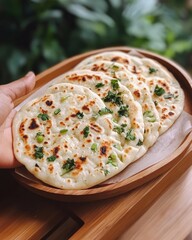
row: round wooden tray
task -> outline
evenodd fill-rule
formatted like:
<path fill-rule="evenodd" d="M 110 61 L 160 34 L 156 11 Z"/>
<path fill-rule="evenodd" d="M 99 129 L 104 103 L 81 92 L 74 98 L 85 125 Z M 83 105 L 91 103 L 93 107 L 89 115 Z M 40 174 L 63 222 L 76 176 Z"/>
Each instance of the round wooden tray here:
<path fill-rule="evenodd" d="M 115 196 L 122 194 L 135 188 L 157 177 L 173 167 L 186 152 L 192 140 L 192 131 L 185 139 L 178 149 L 168 157 L 164 159 L 158 163 L 120 182 L 112 184 L 94 187 L 89 189 L 83 190 L 65 190 L 57 189 L 53 187 L 47 185 L 39 181 L 35 181 L 19 174 L 14 170 L 13 175 L 17 181 L 30 190 L 36 193 L 45 197 L 61 201 L 70 202 L 76 202 L 91 201 L 109 198 Z M 49 81 L 71 69 L 78 63 L 85 58 L 89 56 L 100 52 L 107 51 L 122 51 L 127 53 L 133 50 L 135 50 L 139 53 L 149 58 L 153 59 L 157 61 L 168 69 L 175 77 L 180 83 L 185 93 L 185 105 L 184 110 L 192 115 L 192 81 L 190 77 L 185 70 L 175 63 L 161 56 L 144 50 L 126 47 L 113 47 L 93 51 L 70 58 L 64 61 L 45 71 L 37 76 L 37 82 L 35 90 L 42 86 Z M 24 100 L 24 98 L 17 100 L 16 105 Z"/>

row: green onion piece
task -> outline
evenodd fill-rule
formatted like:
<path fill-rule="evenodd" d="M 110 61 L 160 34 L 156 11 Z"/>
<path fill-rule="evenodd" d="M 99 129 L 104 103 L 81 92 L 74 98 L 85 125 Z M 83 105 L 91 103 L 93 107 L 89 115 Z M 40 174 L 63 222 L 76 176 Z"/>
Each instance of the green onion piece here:
<path fill-rule="evenodd" d="M 72 159 L 68 158 L 66 162 L 63 164 L 62 169 L 64 170 L 63 174 L 67 173 L 73 170 L 76 166 L 74 160 L 75 159 Z"/>
<path fill-rule="evenodd" d="M 48 163 L 49 162 L 52 162 L 56 160 L 56 156 L 53 155 L 47 158 Z"/>
<path fill-rule="evenodd" d="M 82 119 L 84 117 L 84 113 L 82 112 L 78 112 L 76 115 L 78 119 Z"/>
<path fill-rule="evenodd" d="M 124 116 L 128 117 L 129 116 L 129 112 L 128 109 L 129 111 L 129 106 L 127 105 L 123 105 L 123 107 L 122 105 L 118 111 L 119 116 L 122 117 L 120 116 Z"/>
<path fill-rule="evenodd" d="M 114 166 L 115 167 L 117 167 L 117 162 L 116 155 L 112 153 L 108 158 L 107 164 L 110 164 Z"/>
<path fill-rule="evenodd" d="M 68 97 L 69 99 L 69 96 L 65 96 L 67 97 L 61 97 L 60 102 L 61 100 L 61 103 L 65 102 Z"/>
<path fill-rule="evenodd" d="M 61 111 L 61 109 L 59 108 L 54 111 L 54 115 L 56 115 L 60 113 Z"/>
<path fill-rule="evenodd" d="M 157 85 L 156 86 L 154 92 L 157 96 L 160 96 L 164 94 L 165 92 L 165 90 Z"/>
<path fill-rule="evenodd" d="M 94 152 L 98 151 L 97 150 L 97 144 L 95 143 L 94 142 L 91 146 L 91 150 Z"/>
<path fill-rule="evenodd" d="M 150 111 L 145 111 L 143 114 L 144 117 L 153 117 L 154 116 L 152 112 Z"/>
<path fill-rule="evenodd" d="M 151 74 L 157 72 L 158 70 L 150 67 L 149 70 L 149 74 Z"/>
<path fill-rule="evenodd" d="M 109 113 L 111 114 L 114 112 L 106 107 L 101 109 L 98 111 L 98 113 L 101 117 L 102 116 Z"/>
<path fill-rule="evenodd" d="M 104 86 L 104 84 L 103 83 L 99 83 L 95 85 L 96 88 L 100 88 Z"/>
<path fill-rule="evenodd" d="M 117 71 L 119 68 L 120 67 L 113 64 L 111 68 L 115 71 Z"/>
<path fill-rule="evenodd" d="M 35 159 L 39 158 L 39 159 L 43 158 L 44 154 L 43 153 L 43 147 L 39 147 L 35 146 L 35 150 L 34 148 L 35 152 L 34 155 Z"/>
<path fill-rule="evenodd" d="M 84 138 L 87 138 L 89 134 L 89 126 L 86 126 L 83 130 Z"/>
<path fill-rule="evenodd" d="M 145 111 L 143 114 L 144 117 L 148 117 L 148 122 L 155 122 L 156 120 L 155 116 L 154 115 L 151 111 Z"/>
<path fill-rule="evenodd" d="M 112 79 L 111 81 L 111 85 L 114 91 L 118 90 L 119 88 L 119 86 L 118 79 Z"/>
<path fill-rule="evenodd" d="M 49 116 L 47 114 L 43 113 L 43 115 L 41 112 L 40 115 L 39 113 L 37 117 L 44 121 L 49 120 Z"/>
<path fill-rule="evenodd" d="M 63 129 L 59 131 L 61 132 L 60 133 L 64 135 L 65 134 L 68 132 L 68 129 Z"/>
<path fill-rule="evenodd" d="M 120 125 L 124 128 L 127 127 L 127 124 L 122 124 Z"/>
<path fill-rule="evenodd" d="M 115 144 L 112 146 L 119 150 L 122 150 L 122 148 L 120 144 Z"/>
<path fill-rule="evenodd" d="M 125 139 L 129 141 L 134 141 L 136 138 L 134 134 L 132 134 L 133 129 L 129 129 L 126 135 Z"/>
<path fill-rule="evenodd" d="M 143 145 L 143 141 L 141 141 L 140 138 L 137 144 L 137 146 L 139 146 Z"/>
<path fill-rule="evenodd" d="M 44 141 L 44 137 L 41 135 L 42 136 L 37 136 L 36 138 L 38 143 L 42 143 Z"/>

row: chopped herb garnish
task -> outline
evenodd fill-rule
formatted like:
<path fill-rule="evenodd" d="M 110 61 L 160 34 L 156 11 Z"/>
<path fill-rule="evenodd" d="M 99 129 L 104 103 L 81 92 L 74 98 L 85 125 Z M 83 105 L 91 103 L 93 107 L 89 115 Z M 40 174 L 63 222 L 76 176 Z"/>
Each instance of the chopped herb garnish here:
<path fill-rule="evenodd" d="M 174 94 L 168 93 L 163 96 L 165 100 L 166 99 L 169 99 L 174 98 Z"/>
<path fill-rule="evenodd" d="M 42 133 L 43 132 L 38 132 L 36 135 L 36 139 L 38 143 L 42 143 L 44 141 L 44 137 Z"/>
<path fill-rule="evenodd" d="M 69 99 L 69 96 L 65 96 L 67 97 L 61 97 L 60 102 L 61 100 L 61 103 L 65 102 L 68 97 Z"/>
<path fill-rule="evenodd" d="M 68 129 L 63 129 L 61 130 L 60 131 L 61 134 L 66 134 L 68 131 Z"/>
<path fill-rule="evenodd" d="M 48 163 L 49 162 L 51 162 L 55 161 L 56 157 L 56 156 L 53 155 L 47 158 Z"/>
<path fill-rule="evenodd" d="M 87 138 L 89 134 L 89 126 L 86 126 L 83 130 L 84 138 Z"/>
<path fill-rule="evenodd" d="M 82 112 L 78 112 L 76 115 L 78 119 L 82 119 L 84 117 L 84 113 Z"/>
<path fill-rule="evenodd" d="M 145 111 L 143 114 L 144 117 L 147 118 L 148 118 L 148 122 L 155 122 L 156 120 L 155 116 L 154 115 L 151 111 Z"/>
<path fill-rule="evenodd" d="M 137 146 L 139 146 L 143 145 L 143 141 L 141 141 L 140 138 L 137 144 Z"/>
<path fill-rule="evenodd" d="M 54 111 L 54 115 L 56 115 L 60 113 L 61 111 L 61 109 L 59 108 Z"/>
<path fill-rule="evenodd" d="M 136 138 L 134 134 L 132 134 L 133 129 L 129 129 L 126 135 L 125 139 L 130 141 L 134 141 Z"/>
<path fill-rule="evenodd" d="M 150 67 L 149 70 L 149 74 L 151 74 L 157 72 L 158 70 Z"/>
<path fill-rule="evenodd" d="M 44 121 L 49 120 L 49 116 L 47 114 L 43 113 L 43 115 L 41 112 L 40 115 L 39 113 L 37 117 Z"/>
<path fill-rule="evenodd" d="M 123 133 L 125 130 L 124 128 L 127 127 L 127 124 L 121 124 L 121 126 L 117 126 L 113 128 L 113 131 L 117 132 L 119 134 Z"/>
<path fill-rule="evenodd" d="M 165 90 L 157 85 L 156 86 L 154 92 L 157 96 L 160 96 L 164 94 L 165 92 Z"/>
<path fill-rule="evenodd" d="M 122 150 L 122 148 L 120 144 L 115 144 L 112 146 L 119 150 Z"/>
<path fill-rule="evenodd" d="M 68 158 L 66 162 L 66 163 L 63 164 L 62 169 L 64 169 L 64 173 L 63 174 L 67 173 L 73 170 L 76 166 L 74 160 L 75 159 L 72 159 Z"/>
<path fill-rule="evenodd" d="M 119 126 L 117 126 L 113 128 L 113 131 L 118 133 L 119 134 L 123 133 L 124 132 L 124 128 Z"/>
<path fill-rule="evenodd" d="M 158 104 L 158 102 L 156 101 L 154 101 L 155 106 L 159 105 Z"/>
<path fill-rule="evenodd" d="M 101 109 L 98 111 L 98 113 L 101 117 L 102 116 L 109 113 L 111 114 L 114 112 L 106 107 Z"/>
<path fill-rule="evenodd" d="M 37 160 L 38 157 L 39 159 L 43 158 L 44 154 L 43 153 L 43 147 L 38 147 L 36 145 L 34 150 L 35 150 L 34 156 Z"/>
<path fill-rule="evenodd" d="M 129 111 L 128 113 L 129 107 L 128 105 L 123 105 L 123 107 L 122 105 L 118 111 L 119 116 L 122 117 L 120 116 L 124 116 L 128 117 L 129 115 Z"/>
<path fill-rule="evenodd" d="M 104 84 L 103 83 L 99 83 L 95 85 L 96 88 L 100 88 L 104 86 Z"/>
<path fill-rule="evenodd" d="M 106 176 L 111 172 L 109 170 L 105 169 L 103 169 L 105 176 Z"/>
<path fill-rule="evenodd" d="M 117 167 L 117 162 L 116 155 L 112 153 L 108 158 L 107 164 L 110 164 L 116 167 Z"/>
<path fill-rule="evenodd" d="M 118 79 L 112 79 L 111 81 L 111 85 L 114 91 L 118 90 L 119 88 L 119 86 Z"/>
<path fill-rule="evenodd" d="M 97 144 L 95 143 L 94 142 L 91 146 L 91 150 L 94 152 L 98 151 L 97 150 Z"/>
<path fill-rule="evenodd" d="M 121 93 L 117 93 L 117 94 L 110 91 L 109 91 L 107 95 L 107 97 L 106 95 L 103 99 L 104 102 L 111 102 L 117 105 L 119 105 L 123 104 L 123 102 L 120 96 Z"/>
<path fill-rule="evenodd" d="M 111 68 L 115 71 L 116 71 L 120 68 L 118 66 L 113 64 Z"/>

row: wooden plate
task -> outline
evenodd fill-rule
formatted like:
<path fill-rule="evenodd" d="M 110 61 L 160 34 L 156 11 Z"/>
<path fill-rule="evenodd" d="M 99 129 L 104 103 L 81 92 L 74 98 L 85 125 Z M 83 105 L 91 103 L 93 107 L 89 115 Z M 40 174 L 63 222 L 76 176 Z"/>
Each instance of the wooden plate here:
<path fill-rule="evenodd" d="M 120 182 L 112 184 L 94 187 L 89 189 L 83 190 L 63 190 L 54 188 L 43 183 L 38 180 L 34 181 L 31 179 L 16 173 L 17 172 L 13 172 L 13 176 L 24 186 L 30 190 L 45 197 L 61 201 L 76 202 L 87 201 L 91 201 L 109 198 L 115 196 L 122 194 L 143 184 L 155 178 L 165 172 L 176 164 L 177 164 L 179 160 L 186 152 L 192 140 L 192 131 L 185 139 L 175 152 L 158 163 Z M 35 91 L 49 81 L 71 69 L 78 63 L 85 58 L 89 56 L 100 52 L 107 51 L 122 51 L 127 53 L 134 50 L 147 57 L 153 59 L 157 61 L 168 69 L 175 77 L 180 83 L 185 93 L 185 105 L 184 110 L 192 115 L 192 81 L 190 77 L 185 70 L 175 63 L 159 55 L 146 51 L 140 49 L 136 49 L 125 47 L 112 47 L 93 51 L 73 57 L 63 61 L 51 68 L 43 72 L 37 76 L 37 82 L 36 86 Z M 16 105 L 23 101 L 27 96 L 24 98 L 19 99 L 16 103 Z"/>

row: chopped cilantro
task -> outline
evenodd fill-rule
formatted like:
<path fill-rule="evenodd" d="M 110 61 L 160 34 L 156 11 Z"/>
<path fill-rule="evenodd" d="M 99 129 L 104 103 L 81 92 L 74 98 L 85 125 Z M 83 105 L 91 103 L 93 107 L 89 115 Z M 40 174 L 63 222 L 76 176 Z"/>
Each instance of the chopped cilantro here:
<path fill-rule="evenodd" d="M 37 117 L 44 121 L 49 120 L 49 116 L 47 114 L 43 113 L 43 115 L 41 112 L 40 115 L 39 113 Z"/>
<path fill-rule="evenodd" d="M 86 126 L 83 130 L 84 138 L 87 138 L 89 134 L 89 126 Z"/>
<path fill-rule="evenodd" d="M 98 111 L 98 113 L 101 117 L 102 116 L 106 114 L 111 113 L 111 114 L 114 112 L 106 107 L 101 109 Z"/>
<path fill-rule="evenodd" d="M 67 173 L 73 170 L 76 166 L 74 160 L 75 159 L 72 159 L 68 158 L 66 162 L 63 164 L 62 169 L 64 169 L 64 173 L 63 174 Z"/>
<path fill-rule="evenodd" d="M 116 155 L 112 153 L 108 158 L 107 164 L 110 164 L 114 166 L 115 167 L 117 167 L 117 162 Z"/>
<path fill-rule="evenodd" d="M 128 113 L 129 106 L 127 105 L 123 105 L 123 107 L 122 105 L 118 111 L 119 116 L 122 117 L 120 116 L 124 116 L 128 117 L 129 115 L 129 111 Z"/>
<path fill-rule="evenodd" d="M 43 147 L 38 147 L 36 145 L 34 150 L 35 150 L 34 156 L 37 160 L 38 157 L 39 159 L 43 158 L 44 154 L 43 153 Z"/>
<path fill-rule="evenodd" d="M 140 138 L 137 144 L 137 146 L 139 146 L 143 145 L 143 141 L 141 141 Z"/>
<path fill-rule="evenodd" d="M 91 146 L 91 150 L 94 152 L 98 151 L 97 150 L 97 144 L 95 143 L 94 142 Z"/>
<path fill-rule="evenodd" d="M 84 117 L 84 113 L 82 112 L 78 112 L 76 115 L 78 119 L 82 119 Z"/>
<path fill-rule="evenodd" d="M 117 94 L 110 91 L 108 93 L 103 99 L 104 102 L 109 102 L 113 103 L 117 105 L 119 105 L 123 104 L 123 102 L 120 96 L 121 93 L 117 93 Z"/>
<path fill-rule="evenodd" d="M 48 163 L 49 162 L 51 162 L 55 161 L 56 157 L 56 156 L 53 155 L 47 158 Z"/>
<path fill-rule="evenodd" d="M 56 115 L 60 113 L 61 111 L 61 109 L 59 108 L 54 111 L 54 115 Z"/>
<path fill-rule="evenodd" d="M 157 85 L 156 86 L 154 92 L 157 96 L 160 96 L 164 94 L 165 92 L 165 90 Z"/>
<path fill-rule="evenodd" d="M 103 169 L 105 176 L 106 176 L 111 172 L 109 170 L 105 169 Z"/>
<path fill-rule="evenodd" d="M 100 88 L 104 86 L 104 84 L 103 83 L 99 83 L 95 85 L 96 88 Z"/>
<path fill-rule="evenodd" d="M 122 134 L 120 133 L 124 132 L 124 128 L 120 126 L 117 126 L 113 128 L 113 131 L 119 133 L 117 134 Z"/>
<path fill-rule="evenodd" d="M 111 85 L 114 91 L 118 90 L 119 88 L 119 86 L 118 79 L 112 79 L 111 81 Z"/>
<path fill-rule="evenodd" d="M 68 129 L 61 129 L 60 132 L 62 134 L 66 134 L 68 131 Z"/>
<path fill-rule="evenodd" d="M 149 74 L 151 74 L 157 72 L 158 70 L 150 67 L 149 70 Z"/>
<path fill-rule="evenodd" d="M 131 141 L 129 140 L 133 141 L 137 138 L 134 136 L 136 135 L 132 134 L 133 129 L 129 129 L 126 135 L 125 139 Z"/>

